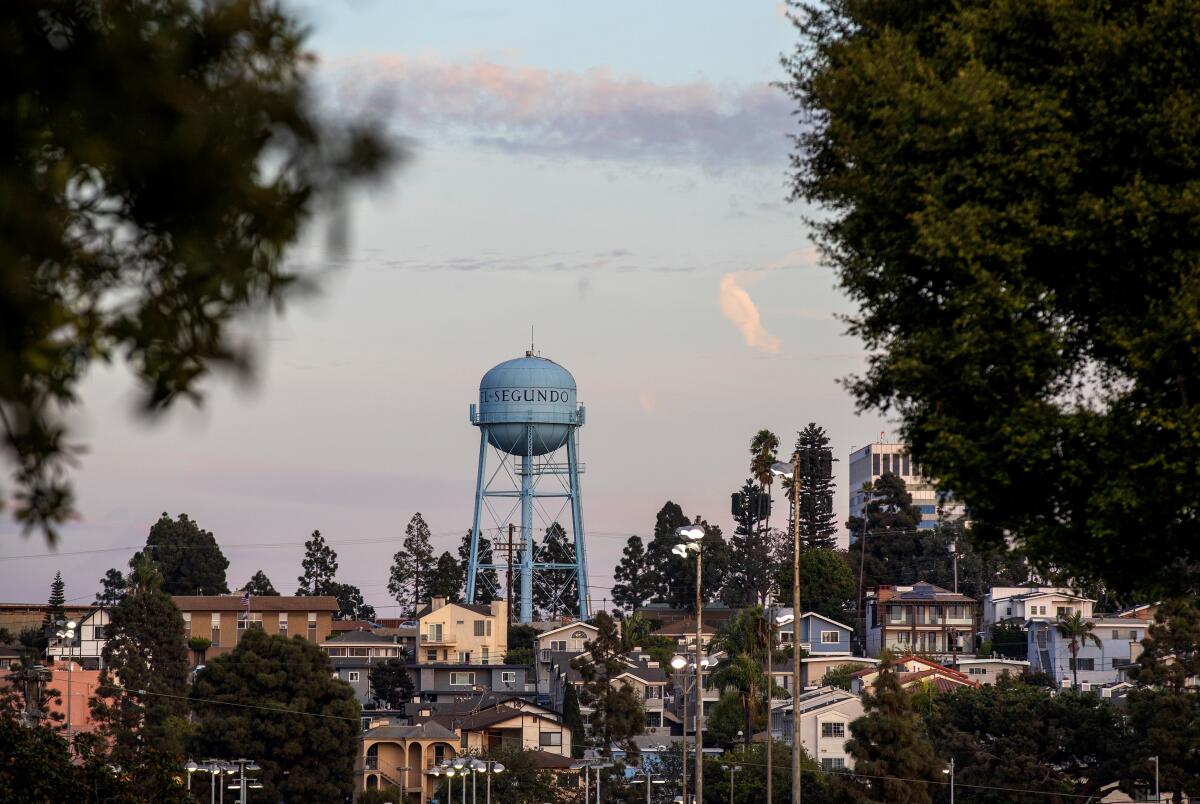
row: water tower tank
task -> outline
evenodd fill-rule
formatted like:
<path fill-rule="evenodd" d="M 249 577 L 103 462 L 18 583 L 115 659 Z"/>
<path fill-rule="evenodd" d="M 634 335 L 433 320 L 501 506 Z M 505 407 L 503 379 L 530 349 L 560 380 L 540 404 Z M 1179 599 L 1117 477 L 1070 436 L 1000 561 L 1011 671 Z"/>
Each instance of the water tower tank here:
<path fill-rule="evenodd" d="M 527 426 L 533 424 L 531 456 L 540 456 L 553 452 L 565 444 L 571 432 L 571 425 L 580 423 L 576 400 L 576 383 L 570 372 L 556 362 L 527 352 L 525 356 L 503 362 L 486 372 L 480 383 L 479 402 L 476 424 L 487 424 L 488 441 L 497 449 L 513 455 L 526 455 Z"/>

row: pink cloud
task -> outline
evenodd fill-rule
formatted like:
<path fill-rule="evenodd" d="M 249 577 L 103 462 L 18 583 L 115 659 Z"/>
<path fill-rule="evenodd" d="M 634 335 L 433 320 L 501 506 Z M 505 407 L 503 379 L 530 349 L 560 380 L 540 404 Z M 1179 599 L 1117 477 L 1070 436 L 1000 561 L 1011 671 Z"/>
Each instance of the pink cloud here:
<path fill-rule="evenodd" d="M 739 164 L 784 163 L 788 149 L 789 107 L 783 94 L 767 85 L 719 85 L 703 81 L 663 84 L 636 77 L 619 77 L 602 67 L 579 73 L 481 60 L 454 63 L 431 59 L 385 55 L 332 66 L 331 72 L 341 105 L 388 116 L 401 131 L 444 136 L 448 130 L 494 148 L 513 151 L 572 155 L 586 158 L 697 162 L 713 169 Z"/>

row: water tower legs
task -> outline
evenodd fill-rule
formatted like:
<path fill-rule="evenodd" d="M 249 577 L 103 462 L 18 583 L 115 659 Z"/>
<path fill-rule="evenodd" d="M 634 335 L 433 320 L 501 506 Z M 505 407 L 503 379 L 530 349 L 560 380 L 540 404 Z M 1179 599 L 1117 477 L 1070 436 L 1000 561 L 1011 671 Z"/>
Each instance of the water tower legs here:
<path fill-rule="evenodd" d="M 526 454 L 521 457 L 520 470 L 521 492 L 520 501 L 522 554 L 520 580 L 520 623 L 531 623 L 533 619 L 533 566 L 534 562 L 533 511 L 534 462 L 532 457 L 533 445 L 533 427 L 526 427 Z"/>

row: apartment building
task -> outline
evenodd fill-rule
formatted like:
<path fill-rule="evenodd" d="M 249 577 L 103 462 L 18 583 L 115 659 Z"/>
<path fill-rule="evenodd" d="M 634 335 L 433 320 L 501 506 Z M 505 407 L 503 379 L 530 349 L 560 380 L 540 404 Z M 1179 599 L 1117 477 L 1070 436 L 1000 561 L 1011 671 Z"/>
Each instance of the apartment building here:
<path fill-rule="evenodd" d="M 921 466 L 910 458 L 908 444 L 896 442 L 885 442 L 881 440 L 852 451 L 849 457 L 849 517 L 864 517 L 868 501 L 867 495 L 863 490 L 864 485 L 876 481 L 884 474 L 894 474 L 903 479 L 915 505 L 919 507 L 922 517 L 918 527 L 926 530 L 936 526 L 939 505 L 948 521 L 966 516 L 965 506 L 947 495 L 938 492 L 936 482 L 926 476 Z"/>
<path fill-rule="evenodd" d="M 370 684 L 370 670 L 378 664 L 392 659 L 399 660 L 406 658 L 406 653 L 397 636 L 385 636 L 369 631 L 352 631 L 337 634 L 321 642 L 321 646 L 329 656 L 335 676 L 351 685 L 360 704 L 366 704 L 374 701 Z"/>
<path fill-rule="evenodd" d="M 867 630 L 867 655 L 877 658 L 884 649 L 904 653 L 919 653 L 940 658 L 949 658 L 957 654 L 975 652 L 976 604 L 974 599 L 925 582 L 920 582 L 910 586 L 885 586 L 868 590 L 866 614 Z"/>
<path fill-rule="evenodd" d="M 582 622 L 575 622 L 562 625 L 539 634 L 536 640 L 537 683 L 539 692 L 547 696 L 553 697 L 552 681 L 555 657 L 564 657 L 568 659 L 586 651 L 586 644 L 597 636 L 598 630 L 595 626 Z"/>
<path fill-rule="evenodd" d="M 453 664 L 476 665 L 502 664 L 507 651 L 508 619 L 507 603 L 501 599 L 488 604 L 452 603 L 441 597 L 435 597 L 418 615 L 418 630 L 416 642 L 416 663 L 421 664 Z"/>
<path fill-rule="evenodd" d="M 1152 621 L 1134 618 L 1093 616 L 1085 619 L 1093 625 L 1091 633 L 1097 637 L 1100 644 L 1090 641 L 1078 643 L 1075 657 L 1070 652 L 1070 639 L 1061 635 L 1054 620 L 1031 619 L 1026 622 L 1028 655 L 1031 672 L 1045 672 L 1066 687 L 1074 683 L 1076 666 L 1080 684 L 1089 686 L 1112 684 L 1124 680 L 1128 669 L 1135 664 L 1142 651 L 1142 642 Z"/>
<path fill-rule="evenodd" d="M 242 605 L 242 596 L 236 594 L 213 596 L 173 596 L 173 601 L 183 615 L 186 639 L 197 637 L 211 640 L 211 646 L 202 652 L 192 652 L 193 665 L 202 664 L 234 649 L 245 631 L 254 628 L 283 636 L 299 636 L 317 645 L 331 635 L 333 617 L 339 608 L 336 598 L 308 596 L 251 596 L 246 607 Z"/>

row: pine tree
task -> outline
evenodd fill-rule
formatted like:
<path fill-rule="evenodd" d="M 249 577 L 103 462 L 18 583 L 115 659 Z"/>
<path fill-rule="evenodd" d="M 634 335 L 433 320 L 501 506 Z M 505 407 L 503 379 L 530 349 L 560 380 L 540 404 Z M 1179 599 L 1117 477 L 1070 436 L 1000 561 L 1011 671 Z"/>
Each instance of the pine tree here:
<path fill-rule="evenodd" d="M 174 521 L 164 512 L 150 530 L 144 553 L 156 563 L 162 576 L 162 590 L 170 595 L 211 595 L 229 593 L 225 572 L 229 565 L 212 533 L 204 530 L 182 513 Z"/>
<path fill-rule="evenodd" d="M 679 575 L 688 573 L 688 563 L 674 555 L 672 550 L 681 541 L 676 532 L 677 528 L 691 524 L 691 519 L 686 516 L 679 505 L 668 500 L 657 513 L 653 537 L 646 547 L 647 582 L 652 590 L 651 600 L 667 602 L 671 597 Z M 694 577 L 694 569 L 690 572 Z"/>
<path fill-rule="evenodd" d="M 574 659 L 572 665 L 579 671 L 584 683 L 580 693 L 580 702 L 593 708 L 591 718 L 592 734 L 600 740 L 600 747 L 605 756 L 611 756 L 611 745 L 622 743 L 644 731 L 645 713 L 641 700 L 628 685 L 614 685 L 612 681 L 628 669 L 622 657 L 622 642 L 617 622 L 603 610 L 592 621 L 598 630 L 596 638 L 584 644 L 589 654 L 586 659 Z"/>
<path fill-rule="evenodd" d="M 319 530 L 314 530 L 310 539 L 305 542 L 305 556 L 302 562 L 303 573 L 298 579 L 297 596 L 329 596 L 334 589 L 335 579 L 338 567 L 337 554 L 325 541 Z"/>
<path fill-rule="evenodd" d="M 243 590 L 248 592 L 253 596 L 279 596 L 279 592 L 274 587 L 272 583 L 262 570 L 258 570 L 243 588 Z"/>
<path fill-rule="evenodd" d="M 110 568 L 100 582 L 101 590 L 95 597 L 94 605 L 104 608 L 110 608 L 118 605 L 124 597 L 128 582 L 124 574 L 115 568 Z"/>
<path fill-rule="evenodd" d="M 395 554 L 387 590 L 397 601 L 402 612 L 408 613 L 415 618 L 419 607 L 429 599 L 428 585 L 435 566 L 429 528 L 421 514 L 417 511 L 408 523 L 402 549 Z"/>
<path fill-rule="evenodd" d="M 642 539 L 634 534 L 628 540 L 623 552 L 622 557 L 614 572 L 614 585 L 612 591 L 614 604 L 631 614 L 641 608 L 654 598 L 654 577 Z"/>
<path fill-rule="evenodd" d="M 111 761 L 137 779 L 150 761 L 149 751 L 158 752 L 182 762 L 183 736 L 187 714 L 187 692 L 188 660 L 182 615 L 162 587 L 162 579 L 156 564 L 143 556 L 134 559 L 126 596 L 110 613 L 109 635 L 102 652 L 103 664 L 97 696 L 92 701 L 92 715 L 99 722 L 101 734 L 112 743 Z M 155 800 L 155 796 L 147 789 L 147 800 Z"/>
<path fill-rule="evenodd" d="M 61 571 L 57 571 L 52 582 L 46 611 L 43 618 L 43 630 L 48 637 L 61 627 L 59 623 L 66 620 L 65 609 L 65 584 L 61 575 Z"/>
<path fill-rule="evenodd" d="M 741 608 L 757 604 L 765 604 L 767 596 L 774 584 L 777 567 L 770 534 L 761 526 L 769 509 L 769 499 L 763 490 L 755 486 L 754 480 L 747 480 L 740 491 L 732 494 L 734 519 L 737 525 L 729 547 L 729 571 L 721 591 L 721 599 L 730 606 Z"/>
<path fill-rule="evenodd" d="M 497 571 L 493 569 L 480 567 L 476 576 L 475 603 L 486 604 L 501 599 L 501 590 Z M 471 533 L 469 529 L 464 536 L 458 550 L 464 586 L 464 591 L 469 566 Z M 480 565 L 495 563 L 492 541 L 480 535 L 478 548 Z"/>
<path fill-rule="evenodd" d="M 800 532 L 805 549 L 820 548 L 834 549 L 836 543 L 837 523 L 833 507 L 833 501 L 836 484 L 831 472 L 827 478 L 820 467 L 832 465 L 833 459 L 828 436 L 825 430 L 814 423 L 809 423 L 806 428 L 798 433 L 795 445 L 795 453 L 800 457 L 802 470 L 799 503 Z M 785 481 L 785 490 L 790 490 L 790 481 Z M 789 522 L 792 515 L 789 507 Z"/>
<path fill-rule="evenodd" d="M 357 586 L 335 582 L 326 589 L 325 594 L 337 598 L 339 609 L 334 618 L 343 621 L 356 620 L 373 621 L 376 616 L 374 608 L 365 603 L 361 590 Z"/>
<path fill-rule="evenodd" d="M 449 602 L 460 603 L 463 599 L 462 595 L 465 579 L 462 564 L 448 551 L 444 551 L 439 558 L 435 568 L 429 580 L 429 598 L 442 597 Z"/>
<path fill-rule="evenodd" d="M 572 745 L 577 747 L 581 750 L 584 744 L 585 732 L 583 720 L 578 699 L 578 695 L 573 684 L 567 683 L 565 687 L 562 702 L 562 724 L 570 729 L 572 736 Z"/>
<path fill-rule="evenodd" d="M 899 804 L 931 804 L 928 782 L 939 778 L 941 773 L 920 717 L 912 710 L 909 694 L 900 686 L 893 657 L 885 653 L 879 666 L 879 672 L 872 689 L 863 692 L 864 716 L 850 723 L 851 739 L 846 742 L 846 750 L 855 760 L 855 773 L 861 775 L 869 800 Z"/>
<path fill-rule="evenodd" d="M 541 570 L 533 589 L 534 602 L 549 619 L 554 620 L 565 614 L 578 616 L 578 579 L 574 569 Z M 536 548 L 535 561 L 542 562 L 574 565 L 576 560 L 575 545 L 568 540 L 565 530 L 557 521 L 547 528 L 542 544 Z"/>
<path fill-rule="evenodd" d="M 373 698 L 377 704 L 393 710 L 404 712 L 406 704 L 412 699 L 415 687 L 413 681 L 402 660 L 394 658 L 379 662 L 369 671 L 369 683 Z"/>

